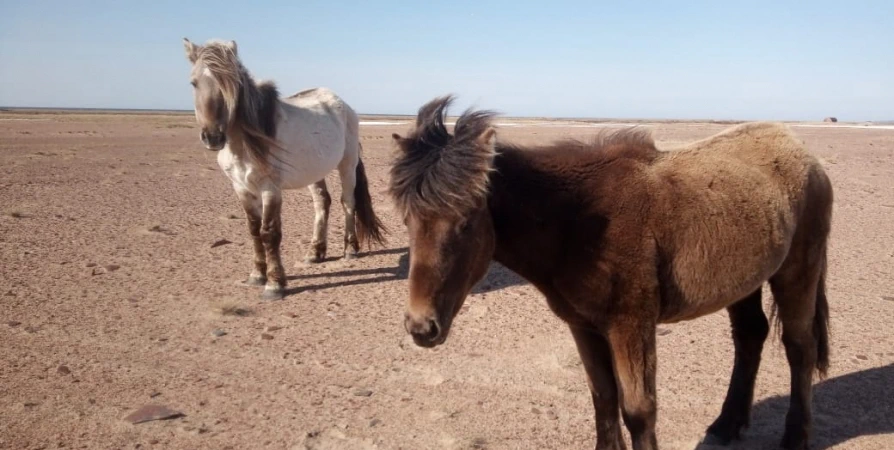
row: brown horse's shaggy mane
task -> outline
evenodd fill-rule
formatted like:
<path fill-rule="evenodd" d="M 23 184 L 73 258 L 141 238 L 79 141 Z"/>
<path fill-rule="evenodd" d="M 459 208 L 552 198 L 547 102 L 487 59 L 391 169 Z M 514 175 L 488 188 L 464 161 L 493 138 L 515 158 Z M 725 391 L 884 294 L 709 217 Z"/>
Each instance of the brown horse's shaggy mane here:
<path fill-rule="evenodd" d="M 234 48 L 222 42 L 212 41 L 198 48 L 197 61 L 204 64 L 219 85 L 233 125 L 241 128 L 243 132 L 243 152 L 262 167 L 267 167 L 269 163 L 268 158 L 272 149 L 280 147 L 276 141 L 276 116 L 279 93 L 276 85 L 272 81 L 256 82 L 240 61 Z"/>
<path fill-rule="evenodd" d="M 453 100 L 453 96 L 444 96 L 431 101 L 419 109 L 415 128 L 407 137 L 398 139 L 399 155 L 391 170 L 391 179 L 389 190 L 399 209 L 405 214 L 423 215 L 442 214 L 452 214 L 461 215 L 480 205 L 487 195 L 489 174 L 495 154 L 493 146 L 484 145 L 479 139 L 491 126 L 491 120 L 497 114 L 491 111 L 467 111 L 458 118 L 452 135 L 448 132 L 445 122 L 448 107 Z"/>
<path fill-rule="evenodd" d="M 390 194 L 404 215 L 411 214 L 423 217 L 437 215 L 463 215 L 470 210 L 480 206 L 488 194 L 491 172 L 495 171 L 494 158 L 501 154 L 512 155 L 552 167 L 556 174 L 569 174 L 587 166 L 604 164 L 619 158 L 650 160 L 657 156 L 658 151 L 648 130 L 634 127 L 617 131 L 601 131 L 588 142 L 571 139 L 563 140 L 542 146 L 528 147 L 505 143 L 489 145 L 482 141 L 497 114 L 491 111 L 466 111 L 458 118 L 452 136 L 448 131 L 445 122 L 447 108 L 453 100 L 452 96 L 436 98 L 419 109 L 415 128 L 405 138 L 398 138 L 399 154 L 391 170 Z"/>

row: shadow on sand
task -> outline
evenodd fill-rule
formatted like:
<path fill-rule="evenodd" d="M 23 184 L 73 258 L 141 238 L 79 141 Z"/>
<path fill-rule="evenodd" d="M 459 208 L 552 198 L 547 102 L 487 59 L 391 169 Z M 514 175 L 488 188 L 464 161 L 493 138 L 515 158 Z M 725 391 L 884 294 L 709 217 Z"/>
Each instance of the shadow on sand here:
<path fill-rule="evenodd" d="M 814 388 L 813 412 L 814 416 L 811 450 L 823 450 L 844 444 L 842 448 L 848 448 L 847 442 L 860 436 L 894 434 L 894 364 L 844 375 L 817 383 Z M 789 403 L 789 396 L 777 396 L 757 402 L 753 408 L 751 428 L 744 433 L 743 439 L 726 448 L 737 450 L 742 449 L 777 449 L 783 433 L 785 417 Z M 696 449 L 715 449 L 724 447 L 700 445 Z M 891 448 L 894 448 L 894 436 L 891 436 Z"/>
<path fill-rule="evenodd" d="M 409 251 L 407 247 L 371 251 L 365 254 L 360 258 L 372 256 L 400 254 L 398 261 L 396 266 L 388 267 L 342 270 L 338 271 L 292 275 L 287 277 L 288 281 L 319 279 L 348 278 L 340 280 L 314 284 L 303 284 L 286 289 L 286 296 L 309 290 L 314 290 L 361 285 L 390 281 L 407 279 L 409 270 Z M 472 294 L 481 294 L 497 291 L 507 287 L 526 284 L 528 283 L 519 276 L 508 269 L 497 263 L 492 263 L 486 276 L 472 290 Z M 340 257 L 328 257 L 325 262 L 337 261 Z"/>

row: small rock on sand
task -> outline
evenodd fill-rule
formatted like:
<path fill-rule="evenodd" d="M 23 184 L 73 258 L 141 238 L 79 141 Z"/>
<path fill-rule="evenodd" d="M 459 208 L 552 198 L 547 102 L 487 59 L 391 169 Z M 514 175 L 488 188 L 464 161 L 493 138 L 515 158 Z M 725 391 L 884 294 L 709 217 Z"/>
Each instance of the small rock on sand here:
<path fill-rule="evenodd" d="M 232 243 L 233 242 L 226 239 L 220 239 L 215 241 L 211 244 L 211 248 L 214 248 Z"/>
<path fill-rule="evenodd" d="M 263 333 L 259 336 L 264 340 L 270 340 L 274 339 L 274 336 L 270 334 L 266 333 Z"/>
<path fill-rule="evenodd" d="M 133 424 L 137 424 L 157 420 L 165 420 L 183 417 L 183 413 L 169 408 L 162 405 L 145 405 L 127 416 L 123 419 Z"/>
<path fill-rule="evenodd" d="M 65 376 L 71 374 L 71 370 L 66 366 L 64 365 L 60 365 L 57 369 L 57 373 L 60 375 Z"/>
<path fill-rule="evenodd" d="M 212 331 L 212 334 L 217 337 L 222 337 L 228 334 L 226 331 L 218 329 L 216 329 Z"/>
<path fill-rule="evenodd" d="M 364 397 L 368 397 L 372 396 L 373 392 L 373 391 L 366 389 L 359 389 L 354 391 L 354 395 L 357 396 Z"/>

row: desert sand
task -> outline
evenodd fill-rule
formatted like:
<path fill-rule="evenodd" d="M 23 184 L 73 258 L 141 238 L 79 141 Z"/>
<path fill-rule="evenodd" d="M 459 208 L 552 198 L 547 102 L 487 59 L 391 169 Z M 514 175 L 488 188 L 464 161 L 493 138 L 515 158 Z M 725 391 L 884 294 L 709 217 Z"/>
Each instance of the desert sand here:
<path fill-rule="evenodd" d="M 408 130 L 407 118 L 364 119 L 361 142 L 376 209 L 391 231 L 388 245 L 349 262 L 341 260 L 342 214 L 335 202 L 330 223 L 329 260 L 315 267 L 299 264 L 311 238 L 312 202 L 306 189 L 285 194 L 283 253 L 292 293 L 280 302 L 260 302 L 257 291 L 234 285 L 251 270 L 251 250 L 244 215 L 212 152 L 202 149 L 192 115 L 12 113 L 0 114 L 0 448 L 181 449 L 590 449 L 595 443 L 593 411 L 583 372 L 570 335 L 533 287 L 496 264 L 466 303 L 445 346 L 430 350 L 415 347 L 401 325 L 407 293 L 407 245 L 405 229 L 385 193 L 392 148 L 390 134 Z M 894 449 L 894 129 L 814 124 L 792 126 L 824 164 L 834 184 L 836 198 L 828 286 L 831 310 L 832 364 L 828 379 L 816 382 L 814 405 L 814 449 Z M 664 449 L 694 449 L 721 407 L 732 366 L 733 350 L 726 313 L 721 312 L 697 320 L 660 327 L 658 364 L 659 440 Z M 773 449 L 781 437 L 788 400 L 789 373 L 780 341 L 772 334 L 765 348 L 755 394 L 752 426 L 734 449 Z M 616 124 L 500 119 L 499 139 L 540 143 L 559 137 L 584 137 Z M 729 124 L 687 123 L 644 123 L 664 147 L 711 135 Z M 161 405 L 181 414 L 177 418 L 134 424 L 124 419 L 144 405 Z M 341 192 L 335 172 L 327 179 L 334 198 Z"/>

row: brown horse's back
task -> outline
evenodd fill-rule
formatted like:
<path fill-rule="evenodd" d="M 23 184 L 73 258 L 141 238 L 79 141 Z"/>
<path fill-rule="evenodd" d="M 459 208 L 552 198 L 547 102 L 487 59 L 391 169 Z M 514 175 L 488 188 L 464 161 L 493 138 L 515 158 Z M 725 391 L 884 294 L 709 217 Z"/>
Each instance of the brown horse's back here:
<path fill-rule="evenodd" d="M 750 123 L 734 127 L 716 135 L 663 154 L 651 167 L 653 196 L 652 221 L 664 284 L 674 287 L 666 292 L 661 319 L 670 322 L 692 318 L 713 312 L 752 293 L 779 270 L 789 253 L 798 227 L 814 225 L 802 222 L 803 209 L 811 200 L 809 183 L 818 176 L 825 178 L 821 166 L 783 124 Z"/>

